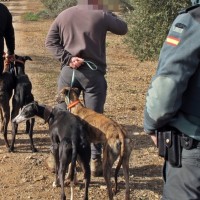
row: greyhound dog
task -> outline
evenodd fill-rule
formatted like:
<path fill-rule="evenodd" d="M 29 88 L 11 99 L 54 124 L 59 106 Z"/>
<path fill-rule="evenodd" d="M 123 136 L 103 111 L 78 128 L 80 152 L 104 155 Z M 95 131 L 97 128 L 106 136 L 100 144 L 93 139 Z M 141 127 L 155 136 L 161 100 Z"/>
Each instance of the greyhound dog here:
<path fill-rule="evenodd" d="M 89 165 L 91 154 L 90 144 L 87 138 L 86 130 L 85 129 L 82 120 L 69 112 L 58 108 L 53 108 L 49 106 L 44 105 L 33 102 L 23 107 L 21 111 L 18 116 L 13 119 L 13 123 L 19 123 L 26 120 L 37 116 L 43 119 L 47 122 L 49 126 L 49 130 L 50 138 L 52 143 L 54 159 L 55 159 L 55 171 L 56 177 L 54 184 L 55 186 L 59 186 L 61 183 L 61 199 L 65 200 L 66 196 L 64 190 L 64 183 L 66 171 L 70 162 L 71 162 L 70 172 L 71 190 L 71 200 L 73 200 L 74 188 L 74 182 L 73 184 L 74 176 L 74 171 L 76 164 L 77 157 L 78 155 L 84 172 L 85 184 L 85 191 L 84 200 L 88 200 L 88 191 L 90 180 L 90 165 Z"/>
<path fill-rule="evenodd" d="M 58 103 L 61 103 L 67 99 L 68 104 L 68 108 L 71 112 L 85 121 L 88 126 L 88 131 L 90 142 L 95 143 L 103 143 L 103 173 L 107 187 L 109 199 L 112 200 L 113 198 L 113 193 L 110 178 L 111 180 L 111 170 L 115 161 L 119 156 L 119 161 L 115 171 L 115 188 L 114 192 L 117 193 L 117 177 L 119 170 L 122 164 L 125 180 L 126 190 L 125 199 L 128 200 L 130 199 L 129 176 L 129 159 L 131 152 L 131 146 L 130 144 L 131 140 L 127 136 L 127 134 L 123 128 L 116 122 L 108 118 L 104 115 L 96 112 L 83 106 L 78 97 L 78 89 L 66 87 L 62 89 L 57 97 Z"/>
<path fill-rule="evenodd" d="M 15 76 L 16 82 L 16 86 L 14 92 L 14 94 L 12 100 L 12 105 L 11 120 L 15 118 L 18 114 L 20 109 L 25 105 L 33 101 L 34 97 L 32 93 L 32 85 L 30 80 L 27 74 L 25 74 L 25 62 L 28 60 L 32 61 L 32 59 L 28 56 L 21 56 L 15 55 L 15 64 L 16 78 Z M 32 152 L 36 152 L 37 150 L 34 145 L 33 140 L 33 129 L 35 121 L 35 120 L 36 119 L 32 118 L 26 121 L 26 131 L 29 135 L 31 147 Z M 12 152 L 14 151 L 14 147 L 15 139 L 17 132 L 18 126 L 16 123 L 12 123 L 12 140 L 11 145 L 9 151 Z"/>

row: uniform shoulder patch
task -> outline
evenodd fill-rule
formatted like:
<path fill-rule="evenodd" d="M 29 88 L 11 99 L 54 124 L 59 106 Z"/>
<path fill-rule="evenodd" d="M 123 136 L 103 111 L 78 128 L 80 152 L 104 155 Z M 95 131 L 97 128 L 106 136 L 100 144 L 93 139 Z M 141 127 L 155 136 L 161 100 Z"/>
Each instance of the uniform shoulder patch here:
<path fill-rule="evenodd" d="M 172 36 L 168 35 L 170 36 L 167 36 L 166 41 L 167 44 L 173 46 L 177 46 L 181 40 L 180 39 L 180 38 Z"/>
<path fill-rule="evenodd" d="M 177 33 L 182 34 L 184 30 L 186 27 L 187 26 L 181 23 L 178 23 L 174 25 L 172 29 L 173 31 Z"/>

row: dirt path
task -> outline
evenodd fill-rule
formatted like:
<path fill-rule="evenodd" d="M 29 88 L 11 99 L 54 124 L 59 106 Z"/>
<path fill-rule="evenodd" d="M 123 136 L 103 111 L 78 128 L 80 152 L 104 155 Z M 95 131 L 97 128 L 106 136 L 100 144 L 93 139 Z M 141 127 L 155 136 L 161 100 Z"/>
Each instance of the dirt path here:
<path fill-rule="evenodd" d="M 153 145 L 148 136 L 144 134 L 142 126 L 143 120 L 143 110 L 146 91 L 150 80 L 155 68 L 155 63 L 140 63 L 131 55 L 128 49 L 123 43 L 121 37 L 108 34 L 107 41 L 107 51 L 108 71 L 106 76 L 108 83 L 108 94 L 104 113 L 126 127 L 134 143 L 134 149 L 131 156 L 130 163 L 130 172 L 131 200 L 155 200 L 160 198 L 160 193 L 162 186 L 162 180 L 160 176 L 162 160 L 157 157 L 157 150 Z M 40 200 L 60 199 L 60 188 L 53 188 L 52 183 L 54 179 L 54 175 L 49 172 L 45 166 L 44 160 L 48 157 L 50 143 L 47 125 L 43 124 L 43 120 L 37 118 L 34 130 L 34 141 L 39 153 L 31 153 L 29 145 L 28 135 L 24 134 L 24 124 L 20 125 L 18 134 L 16 140 L 16 149 L 15 153 L 8 153 L 0 134 L 0 199 L 3 200 L 25 200 L 29 199 Z M 49 55 L 44 46 L 44 41 L 52 20 L 44 20 L 36 22 L 24 22 L 21 17 L 24 13 L 38 11 L 44 9 L 39 0 L 13 0 L 5 3 L 12 12 L 14 19 L 14 24 L 16 35 L 16 54 L 21 55 L 27 55 L 32 57 L 33 61 L 28 61 L 26 65 L 26 71 L 32 81 L 33 87 L 33 94 L 38 102 L 53 106 L 56 92 L 56 82 L 59 71 L 59 63 Z M 89 199 L 107 199 L 105 184 L 103 178 L 92 178 L 89 193 Z M 120 191 L 115 198 L 121 200 L 124 196 L 124 182 L 122 170 L 120 172 L 119 183 Z M 82 173 L 79 173 L 80 177 L 80 184 L 76 188 L 76 199 L 82 199 L 83 193 L 81 178 Z M 9 125 L 9 140 L 11 137 L 11 130 Z M 66 193 L 70 193 L 69 188 L 66 188 Z"/>

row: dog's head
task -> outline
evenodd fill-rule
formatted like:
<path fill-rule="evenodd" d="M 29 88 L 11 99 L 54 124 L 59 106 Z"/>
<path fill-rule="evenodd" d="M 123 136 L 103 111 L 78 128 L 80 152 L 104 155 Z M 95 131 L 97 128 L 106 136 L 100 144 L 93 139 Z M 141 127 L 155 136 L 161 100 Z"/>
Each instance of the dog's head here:
<path fill-rule="evenodd" d="M 15 64 L 16 72 L 17 76 L 19 74 L 25 74 L 25 62 L 28 60 L 32 61 L 31 57 L 27 56 L 21 56 L 15 55 Z"/>
<path fill-rule="evenodd" d="M 79 99 L 79 96 L 80 92 L 78 88 L 64 87 L 65 88 L 61 89 L 59 93 L 56 97 L 56 102 L 60 103 L 65 101 L 66 98 L 68 98 L 68 101 L 75 101 Z"/>
<path fill-rule="evenodd" d="M 15 55 L 15 57 L 16 61 L 20 61 L 24 63 L 28 60 L 32 61 L 32 58 L 29 56 L 21 56 Z"/>
<path fill-rule="evenodd" d="M 35 101 L 32 102 L 23 107 L 19 114 L 12 120 L 12 122 L 17 123 L 17 124 L 27 120 L 35 117 L 35 116 L 38 112 L 38 103 Z"/>

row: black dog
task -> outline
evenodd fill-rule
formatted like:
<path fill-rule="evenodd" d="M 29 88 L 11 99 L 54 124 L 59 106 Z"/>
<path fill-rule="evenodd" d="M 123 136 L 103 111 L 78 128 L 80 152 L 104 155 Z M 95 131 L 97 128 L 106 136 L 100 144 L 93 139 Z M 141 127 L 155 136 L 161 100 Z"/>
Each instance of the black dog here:
<path fill-rule="evenodd" d="M 71 191 L 71 199 L 73 199 L 74 183 L 73 185 L 74 175 L 74 171 L 76 164 L 77 157 L 78 155 L 84 172 L 85 184 L 85 191 L 84 200 L 88 200 L 88 189 L 90 181 L 90 161 L 91 153 L 90 144 L 87 138 L 87 134 L 83 123 L 80 119 L 69 112 L 58 108 L 52 108 L 48 106 L 39 104 L 37 102 L 33 102 L 23 107 L 21 111 L 18 116 L 13 119 L 13 123 L 19 123 L 26 120 L 37 116 L 44 119 L 48 123 L 49 127 L 49 132 L 52 144 L 53 149 L 53 153 L 55 161 L 55 175 L 56 173 L 55 185 L 57 186 L 61 184 L 61 199 L 65 200 L 66 198 L 64 190 L 64 183 L 66 171 L 68 167 L 69 163 L 71 163 L 70 171 Z"/>
<path fill-rule="evenodd" d="M 11 120 L 15 118 L 18 114 L 20 109 L 25 105 L 26 105 L 31 102 L 34 101 L 34 97 L 32 93 L 32 85 L 30 80 L 27 74 L 25 74 L 25 62 L 28 60 L 32 61 L 32 59 L 28 56 L 21 56 L 15 55 L 15 68 L 16 74 L 15 78 L 16 86 L 14 92 L 14 94 L 12 100 L 12 107 Z M 37 150 L 34 145 L 33 140 L 33 129 L 35 121 L 35 119 L 33 118 L 26 121 L 26 131 L 29 135 L 31 147 L 32 152 L 36 152 Z M 9 151 L 12 152 L 14 151 L 14 147 L 15 139 L 17 132 L 18 126 L 16 123 L 12 123 L 12 142 Z"/>

